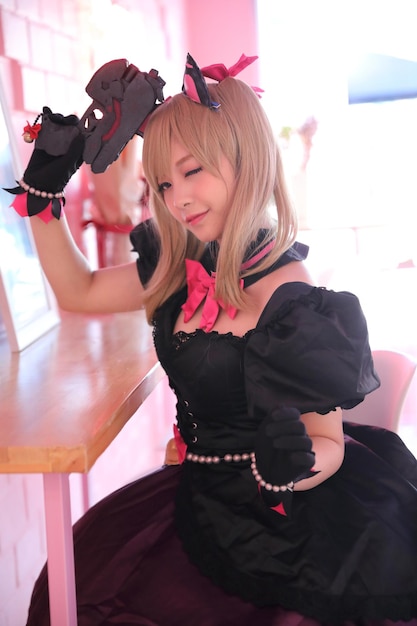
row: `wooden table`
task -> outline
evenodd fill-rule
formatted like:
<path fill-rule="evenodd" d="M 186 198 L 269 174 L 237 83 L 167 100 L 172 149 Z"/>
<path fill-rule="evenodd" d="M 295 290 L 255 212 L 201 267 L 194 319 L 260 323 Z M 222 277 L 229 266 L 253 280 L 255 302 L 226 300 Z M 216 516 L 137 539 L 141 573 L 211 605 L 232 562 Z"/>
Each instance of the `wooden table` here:
<path fill-rule="evenodd" d="M 154 350 L 150 328 L 142 311 L 131 313 L 95 317 L 73 314 L 63 314 L 61 323 L 20 353 L 10 353 L 7 345 L 0 345 L 0 472 L 5 473 L 43 473 L 45 508 L 51 622 L 52 626 L 77 626 L 69 483 L 69 474 L 73 472 L 86 474 L 164 375 Z"/>

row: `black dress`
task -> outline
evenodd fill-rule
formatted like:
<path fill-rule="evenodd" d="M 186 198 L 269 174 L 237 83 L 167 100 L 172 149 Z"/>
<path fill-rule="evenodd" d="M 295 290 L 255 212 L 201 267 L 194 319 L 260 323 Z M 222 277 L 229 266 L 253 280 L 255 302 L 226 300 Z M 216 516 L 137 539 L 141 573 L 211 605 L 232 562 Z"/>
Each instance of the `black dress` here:
<path fill-rule="evenodd" d="M 164 468 L 115 492 L 93 507 L 75 526 L 74 535 L 79 626 L 115 624 L 153 626 L 315 626 L 319 624 L 392 624 L 390 620 L 417 623 L 417 462 L 396 434 L 380 429 L 345 423 L 346 455 L 339 472 L 312 490 L 294 493 L 291 519 L 266 507 L 259 495 L 248 461 L 211 463 L 185 461 L 182 465 Z M 155 315 L 154 336 L 158 355 L 177 397 L 178 426 L 189 451 L 199 456 L 220 456 L 251 451 L 258 423 L 274 405 L 296 406 L 300 411 L 326 413 L 338 406 L 351 408 L 379 384 L 372 365 L 365 321 L 356 297 L 346 292 L 338 293 L 300 283 L 287 283 L 276 290 L 255 328 L 242 337 L 200 330 L 173 334 L 173 327 L 186 297 L 186 288 L 173 296 Z M 142 282 L 147 282 L 157 259 L 157 248 L 145 225 L 132 232 L 132 242 L 139 253 L 138 268 Z M 35 586 L 27 625 L 34 626 L 48 624 L 47 576 L 44 568 Z M 306 257 L 304 247 L 296 245 L 280 259 L 280 265 Z"/>

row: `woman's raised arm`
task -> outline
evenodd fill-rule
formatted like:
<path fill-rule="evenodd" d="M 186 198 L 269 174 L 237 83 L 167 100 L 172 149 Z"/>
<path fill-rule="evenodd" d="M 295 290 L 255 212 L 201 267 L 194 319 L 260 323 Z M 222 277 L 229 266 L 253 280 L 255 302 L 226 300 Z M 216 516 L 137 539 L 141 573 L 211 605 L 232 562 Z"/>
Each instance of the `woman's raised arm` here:
<path fill-rule="evenodd" d="M 23 176 L 16 188 L 7 190 L 16 196 L 13 206 L 19 214 L 31 216 L 31 226 L 42 267 L 61 308 L 69 311 L 91 313 L 109 313 L 133 310 L 143 307 L 143 290 L 134 262 L 125 265 L 93 271 L 88 262 L 75 243 L 62 210 L 64 190 L 67 183 L 83 162 L 86 138 L 81 129 L 78 117 L 74 115 L 64 116 L 54 113 L 47 107 L 43 107 L 42 124 L 27 127 L 28 139 L 35 139 L 35 147 Z"/>
<path fill-rule="evenodd" d="M 31 226 L 42 267 L 61 308 L 73 312 L 98 313 L 108 313 L 128 311 L 141 308 L 143 303 L 143 288 L 139 279 L 135 262 L 113 267 L 96 270 L 91 269 L 87 260 L 75 244 L 64 215 L 59 220 L 53 219 L 47 223 L 36 217 L 31 218 Z"/>

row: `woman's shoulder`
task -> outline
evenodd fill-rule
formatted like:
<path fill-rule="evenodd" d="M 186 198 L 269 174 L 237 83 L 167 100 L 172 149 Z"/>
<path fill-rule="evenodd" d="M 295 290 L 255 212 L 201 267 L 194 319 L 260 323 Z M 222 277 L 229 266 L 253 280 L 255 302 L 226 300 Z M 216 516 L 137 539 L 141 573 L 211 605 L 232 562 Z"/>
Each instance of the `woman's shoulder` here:
<path fill-rule="evenodd" d="M 322 286 L 316 286 L 313 282 L 307 269 L 301 264 L 297 267 L 282 268 L 277 284 L 264 308 L 256 328 L 261 328 L 272 321 L 281 319 L 283 317 L 293 319 L 295 324 L 298 317 L 298 311 L 303 310 L 305 314 L 313 317 L 319 313 L 319 319 L 328 316 L 332 317 L 337 314 L 346 321 L 350 319 L 365 321 L 359 300 L 355 294 L 347 291 L 335 291 Z"/>
<path fill-rule="evenodd" d="M 245 352 L 245 371 L 251 386 L 255 390 L 267 385 L 267 380 L 275 380 L 275 388 L 285 392 L 284 404 L 298 407 L 303 413 L 312 412 L 326 413 L 336 407 L 352 408 L 380 383 L 374 372 L 366 322 L 358 298 L 350 292 L 337 292 L 299 281 L 282 283 L 273 293 L 262 314 L 254 331 L 249 335 Z"/>
<path fill-rule="evenodd" d="M 129 234 L 130 240 L 135 251 L 140 253 L 143 247 L 147 248 L 159 246 L 159 240 L 153 219 L 148 219 L 139 223 L 133 228 Z"/>
<path fill-rule="evenodd" d="M 129 235 L 133 250 L 138 254 L 137 267 L 142 284 L 146 284 L 152 276 L 158 262 L 160 247 L 159 238 L 152 219 L 150 219 L 140 223 L 133 228 Z"/>
<path fill-rule="evenodd" d="M 279 291 L 284 284 L 303 283 L 313 286 L 314 282 L 312 277 L 304 260 L 304 254 L 299 254 L 296 248 L 291 248 L 276 262 L 267 270 L 249 277 L 248 285 L 245 280 L 245 288 L 248 294 L 252 295 L 252 300 L 257 303 L 256 308 L 258 312 L 258 319 L 268 306 L 268 311 L 276 302 L 276 296 L 277 292 L 285 297 L 285 290 Z M 285 261 L 283 263 L 283 257 L 285 257 Z"/>

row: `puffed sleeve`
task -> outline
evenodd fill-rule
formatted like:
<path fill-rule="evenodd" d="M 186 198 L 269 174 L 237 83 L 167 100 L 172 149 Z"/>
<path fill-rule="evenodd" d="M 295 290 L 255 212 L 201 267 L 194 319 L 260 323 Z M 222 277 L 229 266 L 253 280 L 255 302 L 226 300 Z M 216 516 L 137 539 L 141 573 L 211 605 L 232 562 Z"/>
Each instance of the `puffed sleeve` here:
<path fill-rule="evenodd" d="M 244 367 L 249 413 L 260 420 L 271 411 L 271 407 L 288 406 L 297 408 L 301 413 L 314 412 L 324 414 L 338 407 L 351 408 L 363 400 L 366 394 L 379 387 L 380 383 L 373 366 L 366 321 L 356 296 L 347 292 L 336 292 L 293 281 L 278 288 L 267 305 L 255 329 L 248 338 L 244 358 Z"/>
<path fill-rule="evenodd" d="M 154 227 L 152 220 L 147 220 L 137 225 L 130 233 L 130 240 L 134 251 L 138 253 L 137 266 L 139 277 L 143 285 L 146 285 L 152 276 L 157 264 L 159 256 L 159 239 Z"/>

